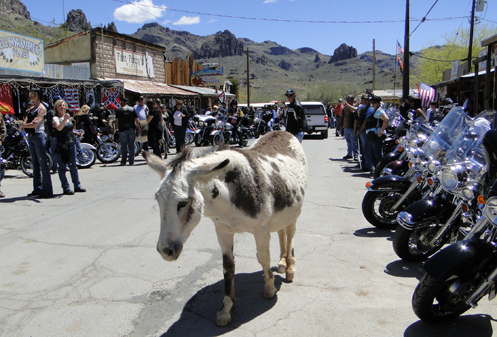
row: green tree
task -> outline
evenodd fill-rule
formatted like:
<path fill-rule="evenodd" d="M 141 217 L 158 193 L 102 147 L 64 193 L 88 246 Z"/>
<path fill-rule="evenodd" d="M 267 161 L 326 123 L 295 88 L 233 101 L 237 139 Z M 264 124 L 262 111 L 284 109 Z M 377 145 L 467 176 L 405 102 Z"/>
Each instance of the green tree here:
<path fill-rule="evenodd" d="M 238 79 L 236 78 L 235 78 L 230 79 L 230 80 L 232 84 L 230 89 L 230 93 L 235 94 L 235 95 L 238 101 L 239 100 L 240 90 L 240 83 Z"/>
<path fill-rule="evenodd" d="M 417 83 L 422 82 L 428 84 L 433 84 L 442 81 L 444 71 L 450 69 L 454 60 L 462 60 L 467 58 L 469 43 L 469 28 L 450 32 L 443 35 L 445 42 L 442 46 L 427 47 L 421 51 L 418 69 L 416 73 L 412 75 L 411 79 L 413 83 Z M 476 58 L 482 49 L 481 45 L 481 41 L 493 35 L 497 34 L 497 28 L 481 24 L 477 24 L 474 31 L 473 42 L 472 57 Z"/>

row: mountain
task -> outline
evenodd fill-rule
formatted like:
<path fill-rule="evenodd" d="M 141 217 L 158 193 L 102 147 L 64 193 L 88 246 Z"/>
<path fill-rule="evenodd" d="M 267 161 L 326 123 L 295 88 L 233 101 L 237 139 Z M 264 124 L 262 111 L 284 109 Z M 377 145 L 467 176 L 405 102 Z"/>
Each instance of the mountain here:
<path fill-rule="evenodd" d="M 197 62 L 218 63 L 225 69 L 225 76 L 229 79 L 238 79 L 241 84 L 242 96 L 246 94 L 247 76 L 246 51 L 249 50 L 250 69 L 249 78 L 251 90 L 251 101 L 261 101 L 280 100 L 284 98 L 282 93 L 288 88 L 294 88 L 301 99 L 335 100 L 348 94 L 356 94 L 372 87 L 372 51 L 358 55 L 355 47 L 344 44 L 337 47 L 332 56 L 323 54 L 311 48 L 305 47 L 293 50 L 272 41 L 256 42 L 246 38 L 238 38 L 227 30 L 206 36 L 199 36 L 183 31 L 175 31 L 155 23 L 148 23 L 131 36 L 165 46 L 167 58 L 186 58 L 192 51 Z M 395 75 L 396 57 L 377 50 L 376 55 L 376 88 L 392 88 Z M 401 75 L 396 75 L 396 86 L 401 87 Z"/>

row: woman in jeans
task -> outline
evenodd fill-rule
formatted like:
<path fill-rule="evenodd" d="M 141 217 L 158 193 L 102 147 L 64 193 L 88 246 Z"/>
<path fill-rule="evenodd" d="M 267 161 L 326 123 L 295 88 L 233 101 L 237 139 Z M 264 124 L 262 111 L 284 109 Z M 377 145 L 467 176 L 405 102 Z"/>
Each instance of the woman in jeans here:
<path fill-rule="evenodd" d="M 74 127 L 70 114 L 67 111 L 67 103 L 62 99 L 56 101 L 54 106 L 56 115 L 53 118 L 52 126 L 55 128 L 55 136 L 57 139 L 57 144 L 55 152 L 58 165 L 58 173 L 64 195 L 72 195 L 76 192 L 87 192 L 80 184 L 76 163 L 76 154 L 75 139 L 73 131 Z M 74 184 L 74 191 L 70 189 L 68 181 L 66 177 L 67 165 L 69 163 L 70 172 L 73 184 Z"/>
<path fill-rule="evenodd" d="M 53 190 L 49 167 L 47 160 L 46 143 L 46 139 L 44 129 L 44 117 L 46 113 L 46 107 L 41 103 L 42 93 L 42 89 L 32 89 L 29 95 L 30 100 L 33 102 L 33 106 L 26 111 L 25 117 L 20 127 L 25 130 L 28 135 L 28 142 L 33 168 L 33 190 L 27 197 L 49 198 L 53 197 Z"/>

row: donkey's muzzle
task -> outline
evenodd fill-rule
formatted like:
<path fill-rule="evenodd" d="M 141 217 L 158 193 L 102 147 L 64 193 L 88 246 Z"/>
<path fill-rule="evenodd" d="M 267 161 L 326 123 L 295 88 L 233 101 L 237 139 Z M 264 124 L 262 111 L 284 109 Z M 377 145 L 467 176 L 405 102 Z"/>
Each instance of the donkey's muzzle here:
<path fill-rule="evenodd" d="M 176 260 L 179 256 L 182 250 L 183 246 L 181 243 L 174 243 L 167 246 L 163 247 L 161 247 L 157 246 L 157 250 L 166 261 L 172 261 Z"/>

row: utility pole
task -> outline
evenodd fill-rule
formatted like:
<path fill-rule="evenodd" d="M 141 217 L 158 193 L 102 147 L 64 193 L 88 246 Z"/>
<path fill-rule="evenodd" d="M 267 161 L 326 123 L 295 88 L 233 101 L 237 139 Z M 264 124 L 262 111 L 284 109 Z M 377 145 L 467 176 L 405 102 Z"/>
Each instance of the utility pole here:
<path fill-rule="evenodd" d="M 373 66 L 372 64 L 373 74 L 372 87 L 373 91 L 375 90 L 376 76 L 376 71 L 375 67 L 376 63 L 375 48 L 375 39 L 373 39 Z"/>
<path fill-rule="evenodd" d="M 410 52 L 409 45 L 409 30 L 410 32 L 409 24 L 410 20 L 409 15 L 409 0 L 406 0 L 406 9 L 405 28 L 404 51 L 404 61 L 403 84 L 403 99 L 408 98 L 410 89 L 409 78 L 409 50 Z"/>
<path fill-rule="evenodd" d="M 470 34 L 469 41 L 468 56 L 467 60 L 468 68 L 468 73 L 470 73 L 471 72 L 472 62 L 471 63 L 472 57 L 473 35 L 474 35 L 474 27 L 475 7 L 475 1 L 477 0 L 472 0 L 471 20 L 470 25 Z"/>
<path fill-rule="evenodd" d="M 248 46 L 246 51 L 247 61 L 247 108 L 251 107 L 250 106 L 250 75 L 249 58 L 249 49 Z"/>

